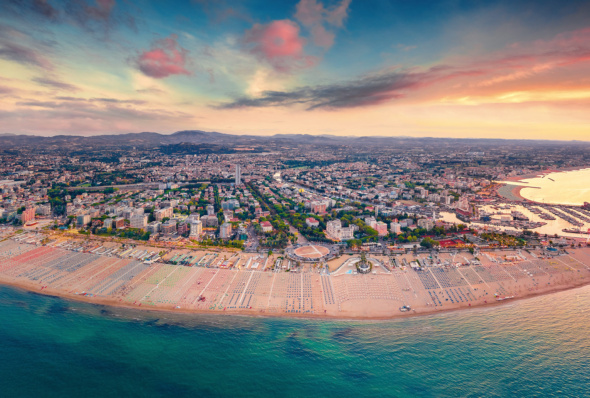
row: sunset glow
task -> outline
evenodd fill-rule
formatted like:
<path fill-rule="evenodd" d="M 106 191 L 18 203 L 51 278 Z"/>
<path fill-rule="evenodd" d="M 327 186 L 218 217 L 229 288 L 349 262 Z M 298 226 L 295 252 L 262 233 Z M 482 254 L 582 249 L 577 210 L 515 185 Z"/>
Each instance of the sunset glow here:
<path fill-rule="evenodd" d="M 165 133 L 188 129 L 266 135 L 286 133 L 362 135 L 590 140 L 590 7 L 583 1 L 554 2 L 514 1 L 473 2 L 469 1 L 322 1 L 310 0 L 270 2 L 258 1 L 151 1 L 129 2 L 121 0 L 7 0 L 0 4 L 0 133 L 52 135 L 59 134 L 91 135 L 151 131 Z"/>

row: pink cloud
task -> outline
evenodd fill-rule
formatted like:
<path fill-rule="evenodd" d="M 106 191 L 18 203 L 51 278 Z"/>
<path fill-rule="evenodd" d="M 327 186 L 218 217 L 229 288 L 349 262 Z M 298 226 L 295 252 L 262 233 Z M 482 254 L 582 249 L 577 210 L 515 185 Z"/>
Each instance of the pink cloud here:
<path fill-rule="evenodd" d="M 335 34 L 326 30 L 323 25 L 315 25 L 311 30 L 311 34 L 315 45 L 325 48 L 329 48 L 333 45 L 335 38 Z"/>
<path fill-rule="evenodd" d="M 112 10 L 115 5 L 115 0 L 96 0 L 97 7 L 95 9 L 99 15 L 97 16 L 106 17 L 110 14 Z"/>
<path fill-rule="evenodd" d="M 305 26 L 312 26 L 321 23 L 323 19 L 323 15 L 325 11 L 322 3 L 318 3 L 317 1 L 313 0 L 301 0 L 296 7 L 296 11 L 295 18 L 299 21 Z"/>
<path fill-rule="evenodd" d="M 582 96 L 587 100 L 590 81 L 587 77 L 590 63 L 590 27 L 576 31 L 559 34 L 550 40 L 514 44 L 504 49 L 479 57 L 466 56 L 445 59 L 445 62 L 426 69 L 420 67 L 398 68 L 369 75 L 350 81 L 295 88 L 288 91 L 265 91 L 258 97 L 240 97 L 217 107 L 223 109 L 289 106 L 307 106 L 307 110 L 320 109 L 335 109 L 374 106 L 396 100 L 412 103 L 435 101 L 469 103 L 499 103 L 507 101 L 535 102 L 538 98 L 543 100 L 552 99 L 553 103 L 576 100 Z"/>
<path fill-rule="evenodd" d="M 290 20 L 278 20 L 265 25 L 259 24 L 255 24 L 245 35 L 243 41 L 253 54 L 272 65 L 276 70 L 284 72 L 311 66 L 316 62 L 316 58 L 306 55 L 304 51 L 305 41 L 300 35 L 300 30 L 298 25 L 294 22 Z"/>
<path fill-rule="evenodd" d="M 139 69 L 146 75 L 155 78 L 164 78 L 173 75 L 179 75 L 181 74 L 188 75 L 192 74 L 186 68 L 188 61 L 188 51 L 178 45 L 176 34 L 169 37 L 156 41 L 150 50 L 142 52 L 136 62 Z"/>
<path fill-rule="evenodd" d="M 339 5 L 326 11 L 326 19 L 328 23 L 334 26 L 338 27 L 342 27 L 344 21 L 348 15 L 348 8 L 352 0 L 343 0 Z"/>
<path fill-rule="evenodd" d="M 329 48 L 333 45 L 335 34 L 327 30 L 325 24 L 338 28 L 342 27 L 344 21 L 348 15 L 348 10 L 351 0 L 343 0 L 337 5 L 333 7 L 325 8 L 323 3 L 313 0 L 302 0 L 297 4 L 295 17 L 301 24 L 310 29 L 312 38 L 315 44 L 321 47 Z"/>
<path fill-rule="evenodd" d="M 489 86 L 516 81 L 529 80 L 537 75 L 543 75 L 548 79 L 549 72 L 553 72 L 553 78 L 561 80 L 566 72 L 561 72 L 563 68 L 590 61 L 590 28 L 585 28 L 580 30 L 558 34 L 552 40 L 540 40 L 530 43 L 515 43 L 485 59 L 480 59 L 468 64 L 486 70 L 487 78 L 477 83 L 476 86 Z M 547 80 L 537 79 L 540 83 L 547 82 Z"/>

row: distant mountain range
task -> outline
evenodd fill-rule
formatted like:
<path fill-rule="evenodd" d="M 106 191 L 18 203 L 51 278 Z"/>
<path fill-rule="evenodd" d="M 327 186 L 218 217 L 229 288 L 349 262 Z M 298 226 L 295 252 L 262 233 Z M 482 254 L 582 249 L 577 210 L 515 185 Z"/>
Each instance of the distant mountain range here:
<path fill-rule="evenodd" d="M 31 135 L 0 134 L 0 149 L 4 149 L 24 147 L 52 149 L 82 148 L 95 149 L 112 147 L 125 148 L 146 148 L 166 146 L 183 143 L 197 145 L 213 145 L 217 147 L 236 148 L 249 146 L 254 147 L 264 147 L 270 150 L 285 147 L 301 146 L 346 145 L 377 146 L 413 146 L 420 144 L 452 147 L 458 144 L 481 147 L 503 145 L 546 145 L 550 144 L 590 146 L 590 142 L 570 141 L 545 141 L 490 139 L 429 138 L 398 136 L 387 137 L 381 136 L 347 136 L 296 134 L 280 134 L 269 136 L 224 134 L 224 133 L 195 130 L 188 130 L 174 133 L 169 135 L 150 132 L 134 133 L 114 135 L 81 136 L 61 135 L 47 137 Z"/>

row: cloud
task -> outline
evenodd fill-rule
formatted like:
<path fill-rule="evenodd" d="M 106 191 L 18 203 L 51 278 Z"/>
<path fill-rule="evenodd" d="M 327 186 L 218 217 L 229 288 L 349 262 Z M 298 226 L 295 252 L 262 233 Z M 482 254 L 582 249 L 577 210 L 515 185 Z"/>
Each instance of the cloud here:
<path fill-rule="evenodd" d="M 32 13 L 33 16 L 55 21 L 59 18 L 60 14 L 59 10 L 55 7 L 47 0 L 3 0 L 0 4 L 0 8 L 7 14 L 11 14 L 20 16 L 24 16 L 28 13 Z"/>
<path fill-rule="evenodd" d="M 133 14 L 120 8 L 117 10 L 117 0 L 63 0 L 59 1 L 49 0 L 2 0 L 0 4 L 0 11 L 14 18 L 25 19 L 36 25 L 41 21 L 48 21 L 53 23 L 68 24 L 76 26 L 102 39 L 108 38 L 111 29 L 122 24 L 136 31 L 135 15 L 139 12 L 139 8 L 134 6 L 133 2 L 126 2 L 126 8 L 135 7 Z"/>
<path fill-rule="evenodd" d="M 450 98 L 477 98 L 480 102 L 487 96 L 490 101 L 505 101 L 523 98 L 535 99 L 535 90 L 573 90 L 572 83 L 577 75 L 585 76 L 585 67 L 590 61 L 590 28 L 558 35 L 552 40 L 529 43 L 518 43 L 485 57 L 449 59 L 449 65 L 436 65 L 428 69 L 410 68 L 383 71 L 348 81 L 324 85 L 300 87 L 290 91 L 266 90 L 255 96 L 242 96 L 228 102 L 215 105 L 216 108 L 225 109 L 303 105 L 307 110 L 349 108 L 377 105 L 411 96 L 420 99 L 438 100 L 445 102 Z M 586 91 L 573 96 L 588 95 Z M 517 97 L 512 94 L 522 92 Z"/>
<path fill-rule="evenodd" d="M 31 80 L 43 86 L 64 91 L 68 91 L 75 92 L 81 90 L 77 86 L 57 80 L 49 78 L 34 78 Z"/>
<path fill-rule="evenodd" d="M 155 78 L 164 78 L 173 75 L 190 75 L 191 73 L 186 68 L 189 62 L 188 51 L 177 44 L 177 35 L 174 34 L 166 38 L 156 41 L 150 50 L 142 52 L 136 60 L 137 68 L 146 75 Z"/>
<path fill-rule="evenodd" d="M 17 107 L 9 111 L 0 110 L 1 125 L 0 130 L 4 132 L 23 133 L 64 133 L 85 134 L 90 132 L 113 133 L 153 129 L 155 124 L 159 122 L 165 122 L 167 126 L 174 124 L 186 124 L 194 120 L 194 114 L 178 111 L 147 107 L 138 107 L 123 100 L 116 102 L 103 98 L 86 99 L 73 97 L 55 97 L 50 101 L 24 101 L 16 103 Z"/>
<path fill-rule="evenodd" d="M 107 34 L 109 30 L 116 22 L 113 16 L 113 9 L 115 8 L 116 4 L 115 0 L 95 0 L 94 5 L 84 0 L 70 0 L 65 3 L 64 10 L 67 17 L 72 19 L 77 25 L 91 32 L 103 32 Z"/>
<path fill-rule="evenodd" d="M 578 30 L 559 34 L 550 40 L 538 40 L 531 43 L 514 43 L 504 50 L 483 59 L 475 60 L 471 65 L 478 65 L 488 71 L 487 77 L 474 85 L 481 87 L 495 86 L 512 82 L 520 82 L 534 77 L 570 67 L 590 61 L 590 27 Z M 563 76 L 559 76 L 564 83 Z"/>
<path fill-rule="evenodd" d="M 147 101 L 141 100 L 124 100 L 112 98 L 90 98 L 90 99 L 75 97 L 63 96 L 59 96 L 54 98 L 61 101 L 84 102 L 91 102 L 108 103 L 125 104 L 142 105 L 147 103 Z"/>
<path fill-rule="evenodd" d="M 318 2 L 314 0 L 301 0 L 296 7 L 296 11 L 295 18 L 299 21 L 306 26 L 311 26 L 322 23 L 323 19 L 323 15 L 325 11 L 322 3 Z"/>
<path fill-rule="evenodd" d="M 208 17 L 209 23 L 217 25 L 234 19 L 243 20 L 252 24 L 253 20 L 247 9 L 242 5 L 234 1 L 220 0 L 193 0 L 193 3 L 200 5 L 202 11 L 206 13 Z"/>
<path fill-rule="evenodd" d="M 298 104 L 303 104 L 310 110 L 321 108 L 328 109 L 349 108 L 380 104 L 395 99 L 404 97 L 406 90 L 423 86 L 448 77 L 452 72 L 439 67 L 430 69 L 424 72 L 414 71 L 393 71 L 366 76 L 349 82 L 298 88 L 292 91 L 264 91 L 260 97 L 242 97 L 216 107 L 223 109 L 254 107 L 287 106 Z"/>
<path fill-rule="evenodd" d="M 306 68 L 315 64 L 317 59 L 304 53 L 305 40 L 300 35 L 300 30 L 298 25 L 292 21 L 287 19 L 274 21 L 266 25 L 256 24 L 246 33 L 243 39 L 244 46 L 255 56 L 271 65 L 276 70 L 282 72 L 287 72 L 296 69 Z"/>
<path fill-rule="evenodd" d="M 139 89 L 136 90 L 137 93 L 144 94 L 164 94 L 165 92 L 165 91 L 158 88 L 152 87 L 151 88 Z"/>
<path fill-rule="evenodd" d="M 0 38 L 0 58 L 16 62 L 27 65 L 38 67 L 47 70 L 53 70 L 53 64 L 48 59 L 38 52 L 32 49 L 12 42 L 4 39 Z"/>
<path fill-rule="evenodd" d="M 343 0 L 336 6 L 326 8 L 322 3 L 315 0 L 302 0 L 297 4 L 295 17 L 299 22 L 310 30 L 314 44 L 325 49 L 329 48 L 333 45 L 335 36 L 334 32 L 327 30 L 326 25 L 330 26 L 334 28 L 339 28 L 343 27 L 344 21 L 348 15 L 348 10 L 351 0 Z"/>
<path fill-rule="evenodd" d="M 342 27 L 344 21 L 348 15 L 348 8 L 352 0 L 343 0 L 339 5 L 327 10 L 326 13 L 326 18 L 327 22 L 334 26 L 338 27 Z"/>
<path fill-rule="evenodd" d="M 111 12 L 115 5 L 115 0 L 96 0 L 96 6 L 86 6 L 86 10 L 89 16 L 96 19 L 107 19 L 111 16 Z"/>
<path fill-rule="evenodd" d="M 314 66 L 318 63 L 321 57 L 307 54 L 305 48 L 307 41 L 301 34 L 300 24 L 290 19 L 272 21 L 266 24 L 254 24 L 252 28 L 246 32 L 241 42 L 244 48 L 259 59 L 271 66 L 276 71 L 284 73 L 307 68 Z M 315 0 L 301 0 L 296 7 L 295 19 L 303 25 L 310 35 L 314 45 L 325 50 L 333 46 L 335 38 L 335 33 L 326 27 L 337 28 L 341 27 L 348 13 L 348 9 L 351 0 L 342 0 L 338 5 L 326 8 L 322 3 Z"/>
<path fill-rule="evenodd" d="M 10 94 L 14 92 L 15 91 L 11 88 L 4 86 L 0 86 L 0 95 Z"/>
<path fill-rule="evenodd" d="M 38 14 L 43 16 L 51 20 L 56 20 L 59 15 L 59 11 L 55 8 L 46 0 L 33 0 L 31 3 L 31 9 Z"/>
<path fill-rule="evenodd" d="M 93 100 L 87 100 L 79 99 L 82 101 L 73 101 L 69 100 L 63 101 L 24 101 L 16 103 L 22 109 L 12 112 L 14 116 L 23 114 L 21 112 L 31 112 L 36 115 L 43 115 L 44 117 L 53 116 L 61 118 L 93 119 L 98 120 L 102 119 L 109 120 L 117 119 L 144 120 L 162 120 L 160 119 L 173 120 L 176 118 L 192 118 L 193 115 L 183 112 L 158 109 L 140 109 L 129 106 L 119 106 L 119 104 Z M 28 108 L 41 108 L 40 110 L 30 109 Z"/>

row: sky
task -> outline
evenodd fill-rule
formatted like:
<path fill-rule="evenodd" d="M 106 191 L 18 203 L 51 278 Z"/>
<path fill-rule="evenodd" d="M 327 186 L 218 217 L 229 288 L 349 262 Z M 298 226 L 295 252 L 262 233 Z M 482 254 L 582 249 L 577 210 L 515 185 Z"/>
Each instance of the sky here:
<path fill-rule="evenodd" d="M 181 130 L 200 130 L 239 134 L 325 134 L 355 136 L 407 136 L 581 140 L 590 141 L 590 2 L 573 0 L 485 0 L 300 0 L 296 1 L 228 0 L 0 0 L 0 134 L 71 135 L 119 134 L 149 131 L 168 134 Z"/>

